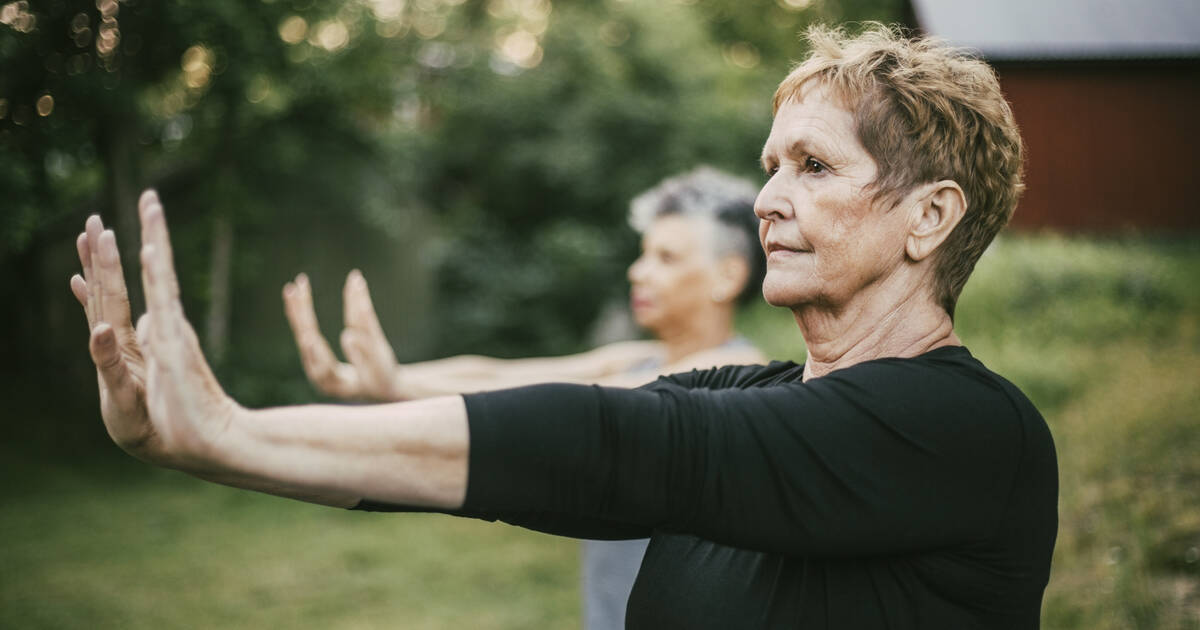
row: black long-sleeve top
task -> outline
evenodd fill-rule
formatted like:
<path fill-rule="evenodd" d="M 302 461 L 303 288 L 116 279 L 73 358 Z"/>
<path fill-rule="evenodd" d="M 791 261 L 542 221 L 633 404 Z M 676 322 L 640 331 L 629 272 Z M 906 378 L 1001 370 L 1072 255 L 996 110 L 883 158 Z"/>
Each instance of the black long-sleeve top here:
<path fill-rule="evenodd" d="M 1036 628 L 1056 533 L 1057 471 L 1053 440 L 1040 414 L 1017 388 L 980 364 L 962 347 L 944 347 L 914 358 L 872 360 L 802 383 L 802 366 L 790 363 L 724 368 L 667 377 L 636 390 L 567 385 L 543 385 L 466 396 L 470 435 L 469 483 L 462 515 L 501 520 L 552 533 L 589 538 L 652 537 L 628 606 L 628 628 Z M 364 509 L 388 509 L 365 501 Z"/>

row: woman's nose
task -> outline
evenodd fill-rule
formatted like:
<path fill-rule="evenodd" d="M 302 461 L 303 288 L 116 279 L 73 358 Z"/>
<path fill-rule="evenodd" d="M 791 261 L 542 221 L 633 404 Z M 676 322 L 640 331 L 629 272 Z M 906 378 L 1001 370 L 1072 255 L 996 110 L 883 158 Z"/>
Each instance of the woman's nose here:
<path fill-rule="evenodd" d="M 629 282 L 634 283 L 644 275 L 642 269 L 644 265 L 642 265 L 642 257 L 639 257 L 630 265 L 627 271 L 627 278 Z"/>
<path fill-rule="evenodd" d="M 761 220 L 776 220 L 790 218 L 793 212 L 790 200 L 782 192 L 782 186 L 777 181 L 778 177 L 772 176 L 764 185 L 756 198 L 754 205 L 754 213 Z"/>

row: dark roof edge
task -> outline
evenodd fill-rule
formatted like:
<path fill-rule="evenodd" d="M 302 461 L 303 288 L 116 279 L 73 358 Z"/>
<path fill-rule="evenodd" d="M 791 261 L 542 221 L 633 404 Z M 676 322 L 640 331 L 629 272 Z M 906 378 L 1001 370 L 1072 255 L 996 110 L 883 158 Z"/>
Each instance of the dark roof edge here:
<path fill-rule="evenodd" d="M 1102 68 L 1111 69 L 1120 68 L 1141 69 L 1162 68 L 1185 69 L 1200 69 L 1200 57 L 1095 57 L 1089 58 L 1029 57 L 1011 58 L 982 56 L 989 64 L 999 68 L 1024 68 L 1028 67 L 1047 68 Z"/>

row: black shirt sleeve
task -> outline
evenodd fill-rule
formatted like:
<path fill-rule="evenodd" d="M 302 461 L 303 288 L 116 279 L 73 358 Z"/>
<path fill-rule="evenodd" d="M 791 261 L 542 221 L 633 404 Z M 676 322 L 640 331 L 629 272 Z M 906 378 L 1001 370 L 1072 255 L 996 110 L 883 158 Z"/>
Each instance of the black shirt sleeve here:
<path fill-rule="evenodd" d="M 1019 416 L 1001 386 L 959 364 L 907 359 L 887 359 L 860 364 L 805 383 L 754 382 L 753 371 L 743 368 L 709 371 L 662 379 L 639 390 L 567 385 L 544 385 L 466 396 L 471 439 L 468 490 L 463 512 L 515 521 L 532 517 L 535 528 L 560 533 L 591 528 L 618 531 L 656 530 L 689 534 L 730 546 L 794 555 L 877 555 L 967 544 L 987 536 L 1000 516 L 1011 488 L 1022 440 Z"/>

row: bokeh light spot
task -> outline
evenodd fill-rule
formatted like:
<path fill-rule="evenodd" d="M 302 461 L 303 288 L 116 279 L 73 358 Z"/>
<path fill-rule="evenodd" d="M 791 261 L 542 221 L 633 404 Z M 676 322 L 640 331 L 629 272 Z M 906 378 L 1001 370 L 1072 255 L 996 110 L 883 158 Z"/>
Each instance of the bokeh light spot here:
<path fill-rule="evenodd" d="M 304 40 L 308 33 L 308 25 L 306 20 L 302 17 L 294 15 L 282 21 L 278 29 L 280 38 L 286 43 L 291 44 L 297 44 Z"/>
<path fill-rule="evenodd" d="M 782 8 L 789 11 L 800 11 L 809 7 L 813 2 L 813 0 L 777 0 L 777 4 Z"/>
<path fill-rule="evenodd" d="M 377 34 L 381 37 L 388 38 L 402 37 L 409 31 L 409 24 L 402 20 L 381 21 L 377 22 L 375 29 Z"/>
<path fill-rule="evenodd" d="M 248 101 L 256 104 L 264 101 L 272 94 L 272 84 L 269 77 L 259 74 L 252 79 L 247 87 L 247 92 L 246 96 Z"/>
<path fill-rule="evenodd" d="M 184 72 L 184 82 L 189 88 L 198 89 L 205 87 L 208 83 L 212 75 L 214 60 L 214 56 L 211 50 L 201 44 L 196 44 L 187 49 L 183 54 L 181 60 L 181 66 Z"/>
<path fill-rule="evenodd" d="M 99 30 L 99 34 L 96 40 L 96 45 L 97 53 L 103 58 L 111 56 L 115 51 L 120 41 L 120 33 L 116 18 L 106 16 L 102 21 Z"/>
<path fill-rule="evenodd" d="M 501 33 L 497 35 L 499 52 L 509 61 L 523 68 L 534 68 L 542 61 L 542 49 L 536 37 L 531 33 L 520 28 L 506 33 Z"/>
<path fill-rule="evenodd" d="M 446 25 L 446 18 L 442 15 L 426 13 L 421 13 L 416 16 L 413 26 L 416 31 L 418 36 L 424 39 L 432 39 L 437 37 L 445 31 Z"/>
<path fill-rule="evenodd" d="M 70 28 L 73 35 L 89 27 L 90 25 L 90 21 L 86 13 L 81 12 L 72 17 Z"/>
<path fill-rule="evenodd" d="M 552 10 L 552 6 L 550 0 L 521 0 L 519 11 L 522 17 L 531 21 L 540 21 L 548 18 Z"/>
<path fill-rule="evenodd" d="M 377 20 L 386 22 L 400 20 L 403 16 L 407 4 L 406 0 L 370 0 L 369 4 L 372 12 Z"/>
<path fill-rule="evenodd" d="M 756 67 L 759 63 L 761 58 L 759 53 L 756 47 L 748 42 L 737 42 L 727 47 L 725 51 L 726 59 L 732 64 L 740 68 L 749 69 Z"/>
<path fill-rule="evenodd" d="M 38 98 L 36 105 L 37 112 L 39 116 L 46 117 L 52 113 L 54 108 L 54 100 L 52 96 L 47 93 Z"/>
<path fill-rule="evenodd" d="M 513 16 L 515 13 L 515 9 L 512 4 L 511 0 L 489 0 L 486 9 L 490 16 L 497 19 L 500 19 Z"/>
<path fill-rule="evenodd" d="M 319 24 L 316 28 L 316 39 L 315 43 L 322 48 L 331 52 L 345 47 L 349 41 L 349 31 L 345 24 L 339 20 L 331 20 Z"/>
<path fill-rule="evenodd" d="M 32 32 L 36 26 L 36 16 L 29 11 L 29 6 L 28 2 L 24 0 L 8 3 L 0 7 L 0 24 L 4 24 L 9 26 L 18 32 L 25 33 Z"/>
<path fill-rule="evenodd" d="M 115 16 L 119 9 L 119 3 L 115 0 L 96 0 L 96 6 L 103 18 L 110 18 Z"/>

